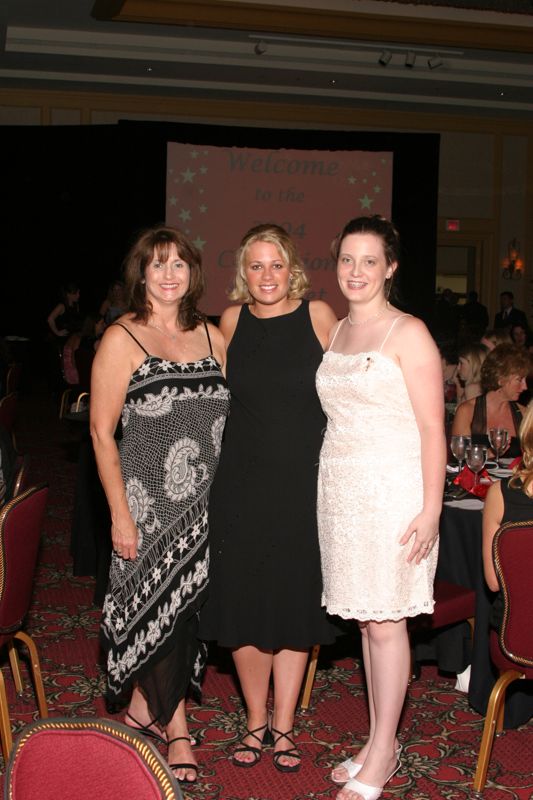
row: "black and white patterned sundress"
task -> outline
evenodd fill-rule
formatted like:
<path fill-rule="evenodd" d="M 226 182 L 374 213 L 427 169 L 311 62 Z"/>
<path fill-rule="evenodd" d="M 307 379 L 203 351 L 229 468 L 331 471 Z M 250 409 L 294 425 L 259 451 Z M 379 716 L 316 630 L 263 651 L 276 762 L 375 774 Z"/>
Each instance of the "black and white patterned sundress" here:
<path fill-rule="evenodd" d="M 103 608 L 102 638 L 107 654 L 108 698 L 117 702 L 135 682 L 144 690 L 151 711 L 161 724 L 166 724 L 189 688 L 198 689 L 205 662 L 205 647 L 197 638 L 198 612 L 206 597 L 209 558 L 207 505 L 211 483 L 217 466 L 230 395 L 218 361 L 211 355 L 195 362 L 177 363 L 151 355 L 125 326 L 121 326 L 132 336 L 147 356 L 131 377 L 122 414 L 122 439 L 119 445 L 121 467 L 129 508 L 139 533 L 138 557 L 132 561 L 112 556 L 109 585 Z"/>

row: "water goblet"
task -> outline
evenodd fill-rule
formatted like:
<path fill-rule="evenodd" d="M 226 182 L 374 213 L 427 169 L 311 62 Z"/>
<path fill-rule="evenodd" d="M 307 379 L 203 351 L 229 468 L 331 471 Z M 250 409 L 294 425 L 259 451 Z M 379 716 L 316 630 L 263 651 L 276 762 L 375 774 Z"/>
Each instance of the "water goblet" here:
<path fill-rule="evenodd" d="M 459 473 L 462 469 L 466 455 L 466 450 L 470 443 L 471 439 L 469 436 L 459 435 L 451 435 L 450 448 L 459 465 Z"/>
<path fill-rule="evenodd" d="M 475 474 L 473 487 L 474 492 L 479 482 L 479 473 L 484 468 L 487 458 L 487 448 L 482 445 L 476 444 L 470 444 L 466 450 L 466 462 L 471 471 Z"/>
<path fill-rule="evenodd" d="M 501 454 L 507 446 L 509 439 L 509 430 L 502 428 L 491 428 L 489 431 L 489 440 L 496 457 L 496 465 L 499 469 L 500 465 L 499 459 Z"/>

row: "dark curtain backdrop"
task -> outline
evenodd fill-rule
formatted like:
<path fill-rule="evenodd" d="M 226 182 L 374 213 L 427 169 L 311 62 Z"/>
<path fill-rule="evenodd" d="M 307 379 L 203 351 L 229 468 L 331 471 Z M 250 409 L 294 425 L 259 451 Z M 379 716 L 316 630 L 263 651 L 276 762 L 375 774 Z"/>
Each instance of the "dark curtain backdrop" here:
<path fill-rule="evenodd" d="M 109 283 L 118 276 L 125 253 L 139 228 L 165 220 L 166 142 L 170 141 L 223 146 L 341 150 L 388 150 L 394 153 L 393 200 L 392 217 L 402 236 L 401 287 L 402 307 L 427 320 L 432 310 L 435 284 L 439 136 L 435 134 L 415 134 L 308 131 L 124 121 L 115 126 L 2 127 L 1 177 L 5 212 L 2 219 L 3 266 L 0 335 L 13 334 L 39 339 L 46 333 L 46 317 L 59 298 L 59 286 L 72 278 L 80 282 L 84 310 L 97 309 L 104 297 Z"/>

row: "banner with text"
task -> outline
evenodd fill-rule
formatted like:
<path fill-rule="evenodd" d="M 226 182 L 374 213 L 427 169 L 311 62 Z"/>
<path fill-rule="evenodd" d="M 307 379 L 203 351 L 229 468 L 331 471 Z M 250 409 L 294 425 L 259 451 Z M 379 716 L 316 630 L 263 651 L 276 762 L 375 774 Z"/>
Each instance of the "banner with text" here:
<path fill-rule="evenodd" d="M 228 304 L 227 291 L 232 283 L 235 266 L 234 253 L 246 231 L 256 224 L 274 222 L 284 227 L 294 240 L 311 282 L 310 299 L 324 299 L 341 316 L 345 314 L 345 304 L 337 285 L 335 267 L 330 255 L 330 243 L 349 219 L 362 215 L 378 214 L 391 217 L 393 153 L 368 151 L 269 150 L 167 143 L 166 222 L 183 230 L 200 250 L 207 279 L 207 292 L 201 304 L 202 310 L 211 315 L 219 315 Z"/>

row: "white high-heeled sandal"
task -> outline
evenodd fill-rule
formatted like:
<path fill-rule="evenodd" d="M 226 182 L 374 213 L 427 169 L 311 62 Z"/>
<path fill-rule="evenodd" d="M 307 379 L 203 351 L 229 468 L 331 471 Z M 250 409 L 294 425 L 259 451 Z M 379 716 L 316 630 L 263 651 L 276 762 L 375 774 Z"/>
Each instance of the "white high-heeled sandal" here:
<path fill-rule="evenodd" d="M 350 791 L 358 793 L 364 800 L 378 800 L 381 796 L 385 787 L 399 770 L 401 767 L 401 761 L 399 755 L 397 763 L 395 768 L 384 783 L 382 787 L 374 787 L 361 782 L 356 779 L 351 779 L 344 785 L 344 789 Z"/>
<path fill-rule="evenodd" d="M 333 769 L 331 775 L 331 780 L 338 785 L 345 785 L 350 780 L 356 777 L 364 765 L 353 761 L 352 758 L 348 758 Z M 340 768 L 344 768 L 348 775 L 347 779 L 338 780 L 333 777 L 333 772 Z M 395 753 L 399 762 L 401 752 L 404 746 L 400 744 Z"/>

